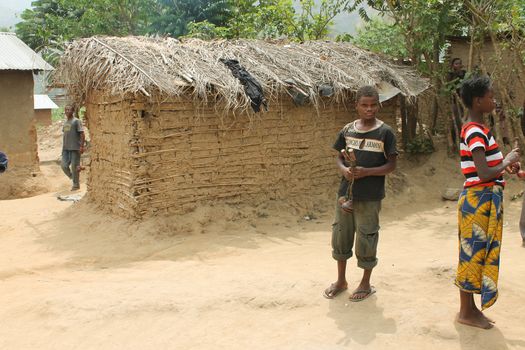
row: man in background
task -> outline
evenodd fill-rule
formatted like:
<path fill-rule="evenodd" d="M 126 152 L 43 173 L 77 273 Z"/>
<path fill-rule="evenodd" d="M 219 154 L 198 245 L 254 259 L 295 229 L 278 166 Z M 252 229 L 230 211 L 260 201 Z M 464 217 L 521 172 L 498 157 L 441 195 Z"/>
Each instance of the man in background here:
<path fill-rule="evenodd" d="M 79 179 L 80 157 L 84 150 L 85 137 L 83 127 L 81 121 L 76 116 L 74 105 L 69 104 L 65 106 L 65 115 L 67 118 L 63 126 L 63 139 L 62 162 L 62 169 L 64 172 L 73 182 L 72 191 L 80 189 Z"/>

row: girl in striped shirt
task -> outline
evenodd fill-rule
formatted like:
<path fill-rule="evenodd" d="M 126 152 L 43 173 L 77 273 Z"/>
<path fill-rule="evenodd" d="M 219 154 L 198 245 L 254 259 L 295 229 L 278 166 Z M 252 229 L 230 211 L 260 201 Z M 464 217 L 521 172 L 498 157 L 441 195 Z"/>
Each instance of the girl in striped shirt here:
<path fill-rule="evenodd" d="M 491 81 L 487 76 L 475 76 L 463 81 L 461 88 L 461 97 L 468 110 L 468 119 L 461 129 L 460 142 L 461 170 L 465 177 L 464 189 L 460 196 L 458 204 L 459 261 L 455 283 L 460 290 L 460 309 L 457 321 L 467 325 L 487 329 L 491 328 L 493 322 L 480 311 L 493 305 L 498 295 L 497 285 L 499 270 L 499 258 L 502 234 L 503 218 L 503 189 L 505 185 L 503 174 L 506 168 L 512 166 L 519 161 L 519 149 L 514 149 L 504 158 L 491 132 L 483 123 L 483 115 L 494 110 L 495 104 Z M 481 310 L 476 307 L 472 294 L 481 294 Z"/>

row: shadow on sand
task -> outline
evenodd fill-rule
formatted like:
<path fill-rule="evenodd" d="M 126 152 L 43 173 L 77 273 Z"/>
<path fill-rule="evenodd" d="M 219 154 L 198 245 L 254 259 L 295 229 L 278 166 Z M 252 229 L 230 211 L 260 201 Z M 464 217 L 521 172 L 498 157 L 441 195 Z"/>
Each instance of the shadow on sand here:
<path fill-rule="evenodd" d="M 386 318 L 383 314 L 383 309 L 377 305 L 377 296 L 373 295 L 366 300 L 359 302 L 350 302 L 346 293 L 335 299 L 329 300 L 329 310 L 327 315 L 334 320 L 339 329 L 345 334 L 341 339 L 337 340 L 337 344 L 344 347 L 350 346 L 354 342 L 362 345 L 366 345 L 370 343 L 376 338 L 377 334 L 393 334 L 397 331 L 396 323 L 393 318 Z"/>
<path fill-rule="evenodd" d="M 509 345 L 513 347 L 525 347 L 525 340 L 509 339 L 505 338 L 501 331 L 495 325 L 492 329 L 486 330 L 471 327 L 455 322 L 456 331 L 458 332 L 460 344 L 462 350 L 478 350 L 483 349 L 504 350 L 509 349 Z"/>

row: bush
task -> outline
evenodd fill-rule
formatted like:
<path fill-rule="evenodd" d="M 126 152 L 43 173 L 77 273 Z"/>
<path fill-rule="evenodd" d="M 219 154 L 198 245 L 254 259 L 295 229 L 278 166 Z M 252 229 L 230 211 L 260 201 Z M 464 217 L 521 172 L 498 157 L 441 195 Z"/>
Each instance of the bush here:
<path fill-rule="evenodd" d="M 411 154 L 428 154 L 433 153 L 435 149 L 432 142 L 429 138 L 418 136 L 417 135 L 414 139 L 408 142 L 406 147 L 406 151 Z"/>

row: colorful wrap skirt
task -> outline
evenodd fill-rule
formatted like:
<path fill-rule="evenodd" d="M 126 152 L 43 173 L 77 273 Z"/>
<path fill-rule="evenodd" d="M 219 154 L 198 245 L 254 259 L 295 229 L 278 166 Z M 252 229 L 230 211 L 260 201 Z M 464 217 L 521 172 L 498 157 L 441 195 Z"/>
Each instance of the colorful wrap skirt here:
<path fill-rule="evenodd" d="M 459 253 L 459 261 L 455 283 L 464 292 L 481 294 L 481 304 L 482 310 L 487 308 L 494 304 L 498 296 L 497 284 L 498 280 L 503 221 L 503 188 L 498 185 L 486 187 L 476 186 L 464 189 L 459 198 L 458 205 Z"/>

